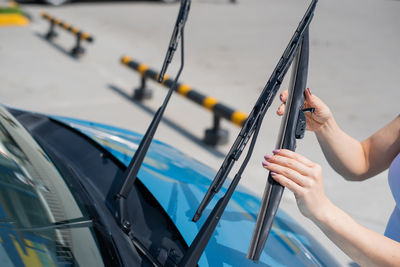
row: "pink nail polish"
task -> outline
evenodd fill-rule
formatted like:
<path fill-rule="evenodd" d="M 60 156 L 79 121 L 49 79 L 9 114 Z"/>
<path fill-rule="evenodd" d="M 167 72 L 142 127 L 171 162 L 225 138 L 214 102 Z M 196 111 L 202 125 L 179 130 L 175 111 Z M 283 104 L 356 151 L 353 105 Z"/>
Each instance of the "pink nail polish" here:
<path fill-rule="evenodd" d="M 264 158 L 267 160 L 273 157 L 270 155 L 264 155 Z"/>
<path fill-rule="evenodd" d="M 263 166 L 267 166 L 269 163 L 266 161 L 262 161 Z"/>
<path fill-rule="evenodd" d="M 272 172 L 270 172 L 271 176 L 276 176 L 277 174 L 278 173 Z"/>
<path fill-rule="evenodd" d="M 274 155 L 275 154 L 277 154 L 281 151 L 278 149 L 277 149 L 273 150 Z"/>
<path fill-rule="evenodd" d="M 310 95 L 312 95 L 311 91 L 308 87 L 307 90 L 308 91 Z"/>

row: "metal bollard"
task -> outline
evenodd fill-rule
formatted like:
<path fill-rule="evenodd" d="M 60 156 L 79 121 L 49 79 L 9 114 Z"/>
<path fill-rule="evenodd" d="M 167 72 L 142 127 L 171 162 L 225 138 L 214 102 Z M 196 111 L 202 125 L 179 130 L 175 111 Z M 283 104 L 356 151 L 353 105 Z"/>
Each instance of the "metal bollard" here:
<path fill-rule="evenodd" d="M 77 35 L 77 37 L 76 44 L 74 48 L 72 48 L 71 53 L 72 55 L 76 57 L 84 53 L 85 51 L 86 50 L 82 47 L 81 46 L 81 34 L 80 31 Z"/>
<path fill-rule="evenodd" d="M 229 132 L 225 129 L 221 129 L 220 126 L 220 121 L 221 117 L 215 114 L 214 115 L 213 127 L 205 130 L 205 135 L 203 141 L 207 144 L 213 146 L 220 145 L 224 145 L 228 143 Z"/>
<path fill-rule="evenodd" d="M 54 30 L 55 23 L 53 19 L 51 22 L 50 20 L 50 25 L 49 30 L 45 36 L 45 37 L 47 40 L 51 40 L 55 37 L 57 37 L 57 33 Z"/>
<path fill-rule="evenodd" d="M 140 101 L 144 99 L 151 99 L 153 94 L 152 95 L 152 90 L 146 86 L 146 78 L 143 74 L 141 77 L 141 82 L 140 87 L 136 88 L 134 91 L 133 98 L 138 101 Z"/>
<path fill-rule="evenodd" d="M 92 42 L 95 40 L 94 39 L 89 33 L 82 31 L 75 27 L 70 25 L 70 24 L 62 21 L 53 17 L 46 13 L 42 13 L 41 17 L 49 21 L 50 23 L 49 31 L 46 33 L 45 38 L 50 41 L 55 37 L 58 35 L 55 31 L 55 26 L 59 26 L 62 28 L 75 35 L 77 39 L 76 40 L 75 46 L 72 48 L 70 52 L 72 56 L 77 57 L 84 53 L 85 51 L 81 44 L 82 41 Z"/>
<path fill-rule="evenodd" d="M 221 103 L 216 99 L 210 96 L 205 95 L 186 84 L 178 83 L 174 89 L 174 91 L 191 101 L 207 109 L 213 113 L 213 127 L 205 130 L 205 133 L 203 141 L 207 144 L 213 146 L 227 144 L 229 132 L 225 129 L 221 129 L 220 123 L 221 118 L 225 119 L 238 126 L 243 126 L 245 121 L 247 118 L 247 114 L 237 110 L 235 110 Z M 140 101 L 147 98 L 151 98 L 152 92 L 146 85 L 146 80 L 149 79 L 156 81 L 158 80 L 158 73 L 147 65 L 134 60 L 128 56 L 123 56 L 121 59 L 121 63 L 130 68 L 138 72 L 141 76 L 141 83 L 140 87 L 134 90 L 133 98 Z M 165 76 L 161 85 L 170 88 L 173 84 L 173 80 Z"/>

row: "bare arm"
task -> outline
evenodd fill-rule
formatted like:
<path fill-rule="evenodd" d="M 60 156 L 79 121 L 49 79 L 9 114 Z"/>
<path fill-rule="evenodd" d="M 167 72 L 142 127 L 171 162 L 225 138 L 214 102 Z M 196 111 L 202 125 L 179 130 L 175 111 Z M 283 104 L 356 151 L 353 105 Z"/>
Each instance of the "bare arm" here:
<path fill-rule="evenodd" d="M 329 202 L 324 211 L 324 215 L 317 218 L 312 219 L 317 226 L 327 235 L 329 239 L 335 243 L 340 249 L 361 266 L 400 266 L 400 243 L 368 229 L 362 226 L 355 221 L 347 214 L 336 206 Z"/>
<path fill-rule="evenodd" d="M 362 266 L 400 266 L 400 243 L 390 239 L 382 235 L 372 231 L 360 225 L 342 210 L 337 207 L 326 197 L 323 186 L 322 177 L 322 170 L 320 166 L 312 162 L 303 156 L 294 152 L 287 150 L 280 150 L 275 152 L 273 156 L 266 155 L 263 164 L 264 168 L 270 170 L 272 178 L 282 185 L 286 187 L 294 193 L 298 207 L 302 214 L 310 219 L 345 253 L 356 262 Z"/>
<path fill-rule="evenodd" d="M 319 129 L 315 133 L 326 158 L 332 167 L 341 175 L 350 180 L 363 180 L 371 177 L 387 169 L 394 158 L 400 151 L 400 116 L 397 116 L 395 119 L 367 139 L 361 142 L 351 137 L 341 130 L 332 117 Z"/>

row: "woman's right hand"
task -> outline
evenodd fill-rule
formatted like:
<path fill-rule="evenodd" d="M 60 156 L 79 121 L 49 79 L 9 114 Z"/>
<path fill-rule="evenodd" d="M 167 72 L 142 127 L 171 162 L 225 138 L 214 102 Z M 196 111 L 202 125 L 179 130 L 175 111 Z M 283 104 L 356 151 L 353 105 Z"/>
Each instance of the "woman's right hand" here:
<path fill-rule="evenodd" d="M 262 164 L 264 168 L 270 171 L 271 176 L 274 180 L 294 193 L 299 210 L 305 216 L 310 219 L 321 219 L 325 214 L 329 213 L 330 202 L 326 195 L 324 190 L 321 166 L 301 155 L 292 151 L 285 149 L 273 150 L 273 155 L 265 155 L 264 160 Z"/>
<path fill-rule="evenodd" d="M 319 130 L 329 119 L 334 118 L 328 106 L 319 98 L 311 93 L 308 87 L 305 91 L 305 99 L 304 108 L 315 108 L 315 111 L 313 113 L 309 112 L 305 113 L 306 119 L 307 130 L 313 131 L 315 132 Z M 288 90 L 284 90 L 280 95 L 280 99 L 282 102 L 276 113 L 281 116 L 285 113 L 286 102 L 288 95 Z"/>

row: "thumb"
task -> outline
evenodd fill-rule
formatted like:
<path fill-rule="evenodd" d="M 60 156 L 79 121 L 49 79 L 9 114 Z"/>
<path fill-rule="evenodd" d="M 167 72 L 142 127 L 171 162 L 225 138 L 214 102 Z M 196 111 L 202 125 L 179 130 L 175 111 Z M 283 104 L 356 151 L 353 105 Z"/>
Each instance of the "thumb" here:
<path fill-rule="evenodd" d="M 313 96 L 310 89 L 308 88 L 307 87 L 304 93 L 305 95 L 305 101 L 306 99 L 307 103 L 311 105 L 313 102 Z"/>
<path fill-rule="evenodd" d="M 305 98 L 308 107 L 312 107 L 317 108 L 321 106 L 322 102 L 318 97 L 312 94 L 310 89 L 308 87 L 305 91 Z"/>

